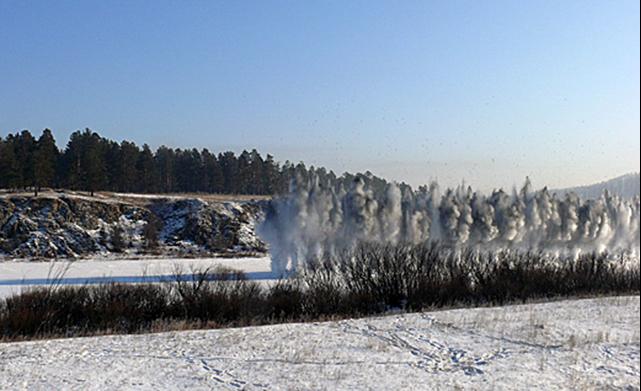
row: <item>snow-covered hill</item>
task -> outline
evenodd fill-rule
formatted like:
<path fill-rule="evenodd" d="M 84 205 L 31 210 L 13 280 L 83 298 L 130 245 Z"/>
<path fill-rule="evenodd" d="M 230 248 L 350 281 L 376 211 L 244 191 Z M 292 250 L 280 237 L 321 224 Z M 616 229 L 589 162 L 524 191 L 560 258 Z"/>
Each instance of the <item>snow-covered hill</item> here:
<path fill-rule="evenodd" d="M 245 201 L 214 201 L 191 197 L 164 196 L 124 197 L 115 195 L 90 197 L 72 192 L 45 192 L 36 197 L 29 194 L 0 194 L 0 257 L 11 258 L 70 258 L 94 255 L 109 256 L 153 255 L 160 256 L 210 256 L 215 254 L 240 255 L 261 253 L 265 252 L 265 245 L 255 234 L 254 224 L 261 211 L 259 202 Z"/>
<path fill-rule="evenodd" d="M 590 185 L 554 190 L 558 194 L 563 194 L 571 192 L 575 193 L 584 199 L 595 199 L 600 197 L 603 193 L 606 190 L 612 194 L 618 195 L 624 198 L 629 199 L 640 195 L 640 173 L 630 173 L 602 182 Z"/>
<path fill-rule="evenodd" d="M 545 389 L 591 390 L 610 389 L 639 390 L 639 296 L 582 300 L 491 308 L 465 309 L 320 323 L 296 324 L 217 330 L 177 332 L 143 335 L 125 335 L 0 344 L 0 389 L 65 390 L 212 390 L 318 390 L 322 389 L 355 390 L 502 389 L 506 390 Z"/>

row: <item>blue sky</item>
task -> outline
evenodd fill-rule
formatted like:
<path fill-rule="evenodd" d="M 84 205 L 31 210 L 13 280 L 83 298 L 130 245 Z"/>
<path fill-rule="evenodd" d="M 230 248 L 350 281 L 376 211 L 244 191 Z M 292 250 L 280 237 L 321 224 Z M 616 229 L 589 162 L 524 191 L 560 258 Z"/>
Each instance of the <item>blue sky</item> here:
<path fill-rule="evenodd" d="M 46 126 L 53 129 L 61 145 L 72 131 L 89 127 L 109 138 L 176 147 L 206 147 L 212 150 L 255 148 L 275 155 L 278 160 L 304 161 L 340 172 L 370 170 L 377 174 L 416 185 L 436 178 L 447 186 L 465 181 L 482 189 L 520 184 L 528 174 L 536 185 L 565 186 L 589 183 L 639 169 L 639 1 L 258 1 L 200 2 L 156 1 L 0 1 L 0 6 L 0 135 L 27 128 L 37 133 Z"/>

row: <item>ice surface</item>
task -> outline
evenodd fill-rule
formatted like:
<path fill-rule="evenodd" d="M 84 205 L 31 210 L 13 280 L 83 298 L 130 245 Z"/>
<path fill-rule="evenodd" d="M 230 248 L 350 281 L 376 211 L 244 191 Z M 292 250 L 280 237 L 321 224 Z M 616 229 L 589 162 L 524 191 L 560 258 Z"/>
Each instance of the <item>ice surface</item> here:
<path fill-rule="evenodd" d="M 90 279 L 94 277 L 128 277 L 157 276 L 172 276 L 178 267 L 185 273 L 189 273 L 193 269 L 202 269 L 207 267 L 220 266 L 241 270 L 248 274 L 249 279 L 258 275 L 262 278 L 269 277 L 271 270 L 269 257 L 259 258 L 179 258 L 112 260 L 101 258 L 96 258 L 74 261 L 31 262 L 19 261 L 12 261 L 0 262 L 0 297 L 8 296 L 26 289 L 37 280 L 39 284 L 55 277 L 60 277 L 63 284 L 67 279 L 77 283 L 83 278 Z"/>

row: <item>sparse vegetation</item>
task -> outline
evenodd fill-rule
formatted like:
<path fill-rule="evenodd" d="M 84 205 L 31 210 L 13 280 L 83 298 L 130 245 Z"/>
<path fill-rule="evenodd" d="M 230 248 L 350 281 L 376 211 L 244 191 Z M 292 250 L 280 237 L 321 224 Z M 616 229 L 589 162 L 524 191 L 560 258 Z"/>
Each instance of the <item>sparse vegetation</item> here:
<path fill-rule="evenodd" d="M 89 286 L 70 286 L 54 285 L 44 288 L 37 288 L 0 301 L 0 339 L 15 340 L 56 336 L 70 336 L 106 333 L 128 333 L 190 328 L 238 326 L 297 321 L 305 321 L 379 314 L 393 309 L 411 311 L 443 306 L 500 304 L 544 298 L 590 295 L 639 293 L 639 266 L 626 264 L 623 259 L 603 254 L 587 254 L 574 259 L 560 258 L 533 252 L 502 251 L 483 253 L 470 250 L 454 251 L 435 244 L 393 246 L 363 243 L 353 251 L 318 259 L 303 273 L 267 286 L 248 280 L 242 272 L 225 269 L 192 270 L 188 273 L 178 270 L 163 284 L 108 284 Z"/>
<path fill-rule="evenodd" d="M 124 238 L 123 228 L 117 225 L 113 229 L 111 234 L 111 238 L 112 250 L 117 253 L 123 252 L 128 246 Z"/>
<path fill-rule="evenodd" d="M 162 228 L 162 222 L 155 214 L 151 213 L 147 222 L 143 228 L 142 233 L 144 240 L 144 246 L 146 250 L 150 252 L 154 252 L 158 248 L 159 244 L 159 235 Z"/>

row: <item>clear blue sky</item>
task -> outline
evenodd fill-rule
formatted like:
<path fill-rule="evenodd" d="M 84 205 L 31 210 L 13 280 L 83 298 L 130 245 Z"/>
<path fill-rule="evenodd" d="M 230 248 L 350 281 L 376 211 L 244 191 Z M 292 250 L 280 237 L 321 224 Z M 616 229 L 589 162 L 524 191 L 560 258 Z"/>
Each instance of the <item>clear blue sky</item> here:
<path fill-rule="evenodd" d="M 592 182 L 639 169 L 639 1 L 630 1 L 285 1 L 172 2 L 156 1 L 0 1 L 0 135 L 27 128 L 39 134 L 44 127 L 52 128 L 62 145 L 73 130 L 89 127 L 109 138 L 176 147 L 206 147 L 212 150 L 254 148 L 274 154 L 278 160 L 304 161 L 340 172 L 371 169 L 376 174 L 417 185 L 435 178 L 449 186 L 464 180 L 483 189 L 520 183 L 528 174 L 536 185 L 567 186 Z"/>

